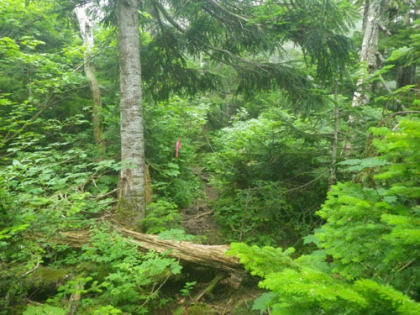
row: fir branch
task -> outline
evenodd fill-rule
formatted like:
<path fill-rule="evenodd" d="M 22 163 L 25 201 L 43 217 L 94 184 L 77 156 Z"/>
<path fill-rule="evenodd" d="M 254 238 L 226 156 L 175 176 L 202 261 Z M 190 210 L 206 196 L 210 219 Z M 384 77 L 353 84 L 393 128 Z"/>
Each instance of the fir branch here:
<path fill-rule="evenodd" d="M 158 1 L 152 0 L 152 4 L 154 7 L 156 12 L 159 11 L 160 11 L 167 21 L 179 31 L 179 32 L 184 33 L 185 33 L 185 31 L 174 19 Z"/>
<path fill-rule="evenodd" d="M 225 13 L 231 17 L 233 17 L 239 20 L 241 20 L 245 22 L 249 22 L 251 20 L 243 16 L 230 11 L 224 7 L 220 5 L 217 1 L 213 0 L 206 0 L 207 3 L 214 6 Z"/>

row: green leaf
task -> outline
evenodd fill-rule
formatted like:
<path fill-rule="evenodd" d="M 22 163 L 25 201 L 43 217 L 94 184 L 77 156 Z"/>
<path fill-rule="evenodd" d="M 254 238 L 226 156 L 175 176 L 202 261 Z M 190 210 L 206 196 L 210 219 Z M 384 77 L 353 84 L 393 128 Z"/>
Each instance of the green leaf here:
<path fill-rule="evenodd" d="M 253 302 L 252 310 L 259 311 L 262 313 L 266 311 L 268 307 L 272 304 L 273 300 L 277 298 L 278 296 L 278 294 L 274 292 L 265 292 L 267 293 L 263 293 L 259 298 L 255 299 L 254 304 Z"/>
<path fill-rule="evenodd" d="M 313 243 L 318 246 L 319 244 L 320 246 L 320 241 L 318 237 L 316 235 L 312 234 L 311 234 L 307 236 L 306 236 L 303 238 L 304 242 L 304 244 L 308 244 Z"/>
<path fill-rule="evenodd" d="M 29 306 L 23 313 L 23 315 L 65 315 L 66 311 L 60 308 L 56 307 L 46 304 L 45 304 L 41 306 Z"/>
<path fill-rule="evenodd" d="M 366 168 L 380 167 L 381 166 L 389 165 L 392 164 L 386 161 L 387 160 L 382 160 L 376 157 L 371 157 L 373 158 L 357 159 L 350 159 L 337 163 L 339 165 L 352 165 L 349 167 L 344 169 L 343 171 L 350 171 L 348 172 L 360 171 Z"/>

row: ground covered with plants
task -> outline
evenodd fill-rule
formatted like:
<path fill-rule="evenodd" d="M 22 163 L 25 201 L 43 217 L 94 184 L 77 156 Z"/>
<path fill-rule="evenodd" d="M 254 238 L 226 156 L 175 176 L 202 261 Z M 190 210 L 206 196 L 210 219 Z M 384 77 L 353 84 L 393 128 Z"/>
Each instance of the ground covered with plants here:
<path fill-rule="evenodd" d="M 72 1 L 2 0 L 0 4 L 0 315 L 77 314 L 160 314 L 164 315 L 241 314 L 420 314 L 420 19 L 420 5 L 414 1 L 275 0 L 265 1 L 205 0 L 146 0 Z"/>

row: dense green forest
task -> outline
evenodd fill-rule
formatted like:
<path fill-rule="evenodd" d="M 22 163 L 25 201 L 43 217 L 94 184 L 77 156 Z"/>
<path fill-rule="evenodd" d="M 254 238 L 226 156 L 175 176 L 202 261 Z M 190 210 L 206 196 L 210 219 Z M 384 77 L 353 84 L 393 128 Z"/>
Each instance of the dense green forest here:
<path fill-rule="evenodd" d="M 408 0 L 0 0 L 0 314 L 99 314 L 170 314 L 185 315 L 218 314 L 308 314 L 420 314 L 420 40 L 420 2 Z"/>

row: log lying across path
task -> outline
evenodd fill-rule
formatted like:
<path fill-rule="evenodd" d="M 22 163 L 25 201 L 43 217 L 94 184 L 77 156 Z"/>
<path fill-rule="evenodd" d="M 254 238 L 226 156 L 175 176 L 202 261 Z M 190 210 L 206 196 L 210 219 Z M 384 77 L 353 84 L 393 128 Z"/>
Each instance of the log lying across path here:
<path fill-rule="evenodd" d="M 183 241 L 167 240 L 161 239 L 156 235 L 143 234 L 120 227 L 114 226 L 114 229 L 123 235 L 130 238 L 132 243 L 138 246 L 140 250 L 153 250 L 160 253 L 165 252 L 169 252 L 169 256 L 179 259 L 184 262 L 192 263 L 201 266 L 232 274 L 241 275 L 247 274 L 236 257 L 226 255 L 225 252 L 231 248 L 227 245 L 204 245 Z M 75 232 L 64 232 L 61 234 L 65 237 L 64 241 L 72 246 L 79 247 L 89 242 L 89 236 L 88 232 L 83 232 L 77 231 Z"/>

